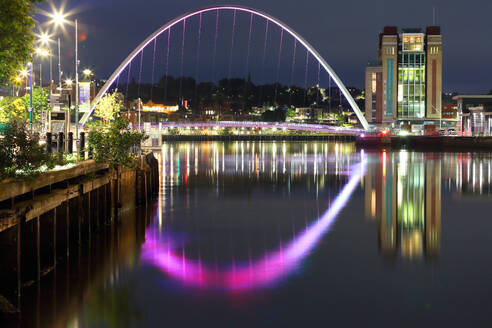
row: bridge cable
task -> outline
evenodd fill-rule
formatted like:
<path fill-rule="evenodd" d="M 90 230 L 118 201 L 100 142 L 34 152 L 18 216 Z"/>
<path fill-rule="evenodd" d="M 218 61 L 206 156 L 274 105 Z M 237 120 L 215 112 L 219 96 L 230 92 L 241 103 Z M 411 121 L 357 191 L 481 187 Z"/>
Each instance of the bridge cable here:
<path fill-rule="evenodd" d="M 248 90 L 248 85 L 250 82 L 249 65 L 250 49 L 251 39 L 252 29 L 253 13 L 251 13 L 250 16 L 249 32 L 248 37 L 248 46 L 246 60 L 245 78 L 244 97 L 243 111 L 245 111 L 247 102 L 248 94 L 247 96 Z"/>
<path fill-rule="evenodd" d="M 261 81 L 262 85 L 260 87 L 259 102 L 259 106 L 262 106 L 262 100 L 263 88 L 265 83 L 264 78 L 264 70 L 265 62 L 266 52 L 268 37 L 268 30 L 269 20 L 266 20 L 265 32 L 264 45 L 262 61 L 261 72 Z"/>
<path fill-rule="evenodd" d="M 150 98 L 152 102 L 153 100 L 153 91 L 154 87 L 155 71 L 155 64 L 156 50 L 157 38 L 155 38 L 154 41 L 153 53 L 152 70 L 151 83 Z"/>
<path fill-rule="evenodd" d="M 169 62 L 170 44 L 171 28 L 168 29 L 167 48 L 166 58 L 165 67 L 165 73 L 164 92 L 164 102 L 166 105 L 167 101 L 168 81 L 168 76 Z"/>
<path fill-rule="evenodd" d="M 185 39 L 186 25 L 186 17 L 183 21 L 182 40 L 181 58 L 180 69 L 180 74 L 179 93 L 179 100 L 177 100 L 182 102 L 183 95 L 182 94 L 182 92 L 183 74 L 184 56 Z"/>
<path fill-rule="evenodd" d="M 128 94 L 130 79 L 131 67 L 132 63 L 130 62 L 128 67 L 128 71 L 126 87 L 125 97 L 128 98 Z"/>
<path fill-rule="evenodd" d="M 278 55 L 277 65 L 276 78 L 275 87 L 274 100 L 274 104 L 275 104 L 277 100 L 277 96 L 279 81 L 279 76 L 280 64 L 282 49 L 283 39 L 284 29 L 282 28 L 280 37 L 280 41 Z"/>
<path fill-rule="evenodd" d="M 236 11 L 234 8 L 233 13 L 233 22 L 232 29 L 231 44 L 229 60 L 228 72 L 227 79 L 227 91 L 228 93 L 230 88 L 231 82 L 231 70 L 232 60 L 234 45 L 235 32 L 236 20 Z"/>
<path fill-rule="evenodd" d="M 306 106 L 307 91 L 307 83 L 308 71 L 309 55 L 309 51 L 310 50 L 306 49 L 306 54 L 305 71 L 304 88 L 304 106 Z"/>
<path fill-rule="evenodd" d="M 318 68 L 317 79 L 316 96 L 316 104 L 319 109 L 320 93 L 320 72 L 321 66 L 319 62 L 318 63 Z"/>
<path fill-rule="evenodd" d="M 296 60 L 296 56 L 297 40 L 294 38 L 293 54 L 292 59 L 291 72 L 290 79 L 290 83 L 289 90 L 290 88 L 289 97 L 289 107 L 293 106 L 292 105 L 292 95 L 294 87 L 293 84 L 293 79 L 294 71 Z"/>
<path fill-rule="evenodd" d="M 214 40 L 213 54 L 212 61 L 212 81 L 214 85 L 215 83 L 215 73 L 216 59 L 217 43 L 218 33 L 219 15 L 219 11 L 217 8 L 216 13 L 215 33 Z M 213 85 L 212 86 L 213 89 Z"/>
<path fill-rule="evenodd" d="M 331 100 L 332 102 L 331 93 L 331 77 L 329 74 L 328 88 L 329 92 L 328 96 L 329 100 L 329 112 L 331 112 Z"/>
<path fill-rule="evenodd" d="M 199 68 L 199 61 L 200 51 L 201 39 L 202 19 L 202 13 L 200 13 L 199 16 L 198 38 L 197 51 L 196 61 L 195 74 L 195 85 L 194 100 L 196 100 L 196 108 L 197 110 L 200 102 L 198 92 L 198 88 Z"/>
<path fill-rule="evenodd" d="M 137 98 L 140 98 L 140 90 L 141 86 L 142 72 L 143 60 L 144 50 L 143 48 L 140 54 L 140 58 L 139 73 L 138 79 L 137 94 Z"/>

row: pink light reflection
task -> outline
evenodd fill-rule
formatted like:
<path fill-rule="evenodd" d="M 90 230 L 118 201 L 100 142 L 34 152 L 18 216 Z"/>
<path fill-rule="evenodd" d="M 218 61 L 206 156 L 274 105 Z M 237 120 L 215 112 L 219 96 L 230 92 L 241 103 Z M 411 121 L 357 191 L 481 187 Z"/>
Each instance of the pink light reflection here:
<path fill-rule="evenodd" d="M 337 196 L 331 206 L 319 219 L 315 221 L 285 247 L 280 246 L 278 250 L 266 253 L 263 257 L 255 261 L 249 260 L 242 263 L 234 262 L 222 269 L 215 264 L 206 265 L 200 258 L 198 260 L 186 258 L 183 250 L 181 254 L 174 252 L 169 240 L 162 242 L 155 238 L 154 229 L 150 228 L 146 230 L 146 241 L 142 247 L 142 258 L 144 262 L 152 263 L 172 278 L 181 282 L 188 287 L 204 289 L 214 289 L 234 291 L 244 291 L 273 286 L 297 268 L 301 262 L 313 249 L 317 243 L 330 228 L 339 213 L 349 200 L 365 171 L 365 160 L 355 166 L 348 182 Z"/>

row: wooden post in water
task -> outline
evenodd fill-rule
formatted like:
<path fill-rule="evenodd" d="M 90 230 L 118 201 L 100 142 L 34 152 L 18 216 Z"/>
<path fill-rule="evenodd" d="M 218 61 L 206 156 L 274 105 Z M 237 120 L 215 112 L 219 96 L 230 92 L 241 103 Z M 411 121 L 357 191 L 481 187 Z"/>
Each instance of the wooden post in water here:
<path fill-rule="evenodd" d="M 53 251 L 53 255 L 52 253 L 53 258 L 52 263 L 54 267 L 56 266 L 56 262 L 57 262 L 56 258 L 57 254 L 56 250 L 57 246 L 57 209 L 56 207 L 53 211 L 52 222 L 52 230 L 53 230 L 51 235 L 53 239 L 52 245 Z"/>
<path fill-rule="evenodd" d="M 35 220 L 35 229 L 36 257 L 36 281 L 40 281 L 41 260 L 40 251 L 40 216 L 37 216 Z"/>

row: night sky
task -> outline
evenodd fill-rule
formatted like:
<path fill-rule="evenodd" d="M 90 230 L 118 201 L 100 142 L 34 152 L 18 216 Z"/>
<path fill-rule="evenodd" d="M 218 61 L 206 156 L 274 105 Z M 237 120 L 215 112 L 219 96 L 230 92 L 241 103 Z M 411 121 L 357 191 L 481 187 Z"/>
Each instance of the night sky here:
<path fill-rule="evenodd" d="M 264 11 L 288 24 L 314 46 L 333 68 L 347 86 L 364 87 L 364 70 L 368 61 L 376 58 L 378 34 L 385 25 L 396 25 L 400 27 L 424 27 L 432 24 L 432 5 L 436 6 L 436 23 L 442 27 L 444 50 L 444 92 L 485 93 L 492 88 L 492 37 L 492 2 L 483 0 L 437 0 L 433 2 L 425 0 L 400 1 L 390 0 L 355 1 L 271 0 L 228 1 L 188 0 L 173 1 L 154 0 L 86 0 L 67 2 L 67 10 L 75 9 L 81 26 L 80 60 L 82 68 L 91 67 L 98 77 L 107 77 L 135 47 L 149 35 L 168 21 L 188 11 L 215 4 L 239 4 Z M 210 80 L 206 71 L 210 53 L 206 48 L 211 42 L 214 28 L 212 15 L 203 24 L 202 54 L 200 80 Z M 72 76 L 73 29 L 69 28 L 63 40 L 62 54 L 65 76 Z M 217 63 L 225 65 L 217 68 L 218 75 L 227 75 L 227 64 L 229 58 L 230 36 L 223 37 L 223 49 L 218 45 Z M 247 43 L 248 20 L 246 16 L 237 20 L 237 33 L 241 35 L 236 42 L 236 52 L 243 53 Z M 258 26 L 253 28 L 252 42 L 260 53 L 264 36 L 264 24 L 254 21 Z M 195 71 L 193 48 L 186 47 L 184 75 L 193 76 Z M 179 61 L 178 36 L 181 31 L 175 30 L 176 46 L 172 55 L 170 74 L 178 72 Z M 231 76 L 241 76 L 245 66 L 238 59 L 231 64 Z M 292 46 L 285 40 L 284 44 L 285 68 L 292 57 Z M 224 34 L 230 33 L 232 18 L 224 14 L 220 22 L 230 28 L 224 28 Z M 275 43 L 278 51 L 279 36 L 271 35 L 271 58 L 277 57 L 273 50 Z M 144 54 L 144 72 L 149 71 L 152 64 L 152 55 Z M 187 35 L 187 46 L 197 42 Z M 196 28 L 190 21 L 187 33 Z M 260 73 L 252 71 L 254 83 Z M 302 63 L 298 50 L 297 66 Z M 41 8 L 48 9 L 49 4 L 43 4 Z M 55 6 L 59 7 L 60 2 L 54 1 Z M 251 66 L 255 66 L 253 57 Z M 156 61 L 163 61 L 159 56 Z"/>

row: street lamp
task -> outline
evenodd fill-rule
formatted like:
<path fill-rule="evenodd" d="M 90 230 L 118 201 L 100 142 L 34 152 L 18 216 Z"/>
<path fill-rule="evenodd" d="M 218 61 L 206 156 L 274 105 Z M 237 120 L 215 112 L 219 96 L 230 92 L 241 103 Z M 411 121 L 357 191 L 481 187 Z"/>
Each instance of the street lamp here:
<path fill-rule="evenodd" d="M 38 39 L 39 43 L 43 46 L 47 46 L 48 47 L 46 56 L 47 55 L 49 55 L 50 63 L 49 61 L 50 69 L 50 97 L 52 94 L 52 87 L 53 83 L 52 70 L 52 55 L 50 43 L 52 41 L 47 33 L 42 32 L 38 35 Z"/>
<path fill-rule="evenodd" d="M 76 18 L 74 22 L 75 26 L 75 99 L 75 128 L 76 130 L 75 135 L 77 141 L 78 139 L 79 115 L 79 92 L 78 64 L 79 66 L 78 57 L 78 21 Z M 67 23 L 66 16 L 62 11 L 56 11 L 50 15 L 52 19 L 52 23 L 56 26 L 62 26 Z M 60 58 L 59 61 L 59 68 L 60 86 L 61 90 L 61 79 Z M 59 52 L 60 54 L 60 39 L 58 39 L 58 44 Z"/>
<path fill-rule="evenodd" d="M 84 69 L 83 71 L 83 75 L 86 77 L 90 77 L 93 73 L 90 69 Z"/>
<path fill-rule="evenodd" d="M 29 111 L 30 123 L 30 132 L 32 135 L 32 116 L 33 106 L 32 101 L 33 103 L 32 94 L 32 66 L 33 66 L 32 62 L 30 62 L 28 63 L 29 69 L 29 83 L 30 101 L 30 105 L 28 111 Z"/>
<path fill-rule="evenodd" d="M 19 85 L 21 84 L 22 78 L 18 75 L 16 76 L 15 76 L 13 81 L 14 83 L 12 85 L 12 97 L 15 97 L 15 86 L 16 84 Z M 18 86 L 17 94 L 18 94 L 19 88 Z"/>
<path fill-rule="evenodd" d="M 27 68 L 26 70 L 25 68 L 20 71 L 20 76 L 24 78 L 24 94 L 26 93 L 27 83 L 27 79 L 28 73 Z"/>
<path fill-rule="evenodd" d="M 46 120 L 45 118 L 46 114 L 43 108 L 43 93 L 42 74 L 42 63 L 39 64 L 40 72 L 40 98 L 41 110 L 42 126 L 42 130 L 44 129 Z M 35 53 L 41 57 L 45 57 L 50 55 L 49 51 L 45 49 L 41 48 L 37 48 Z"/>

